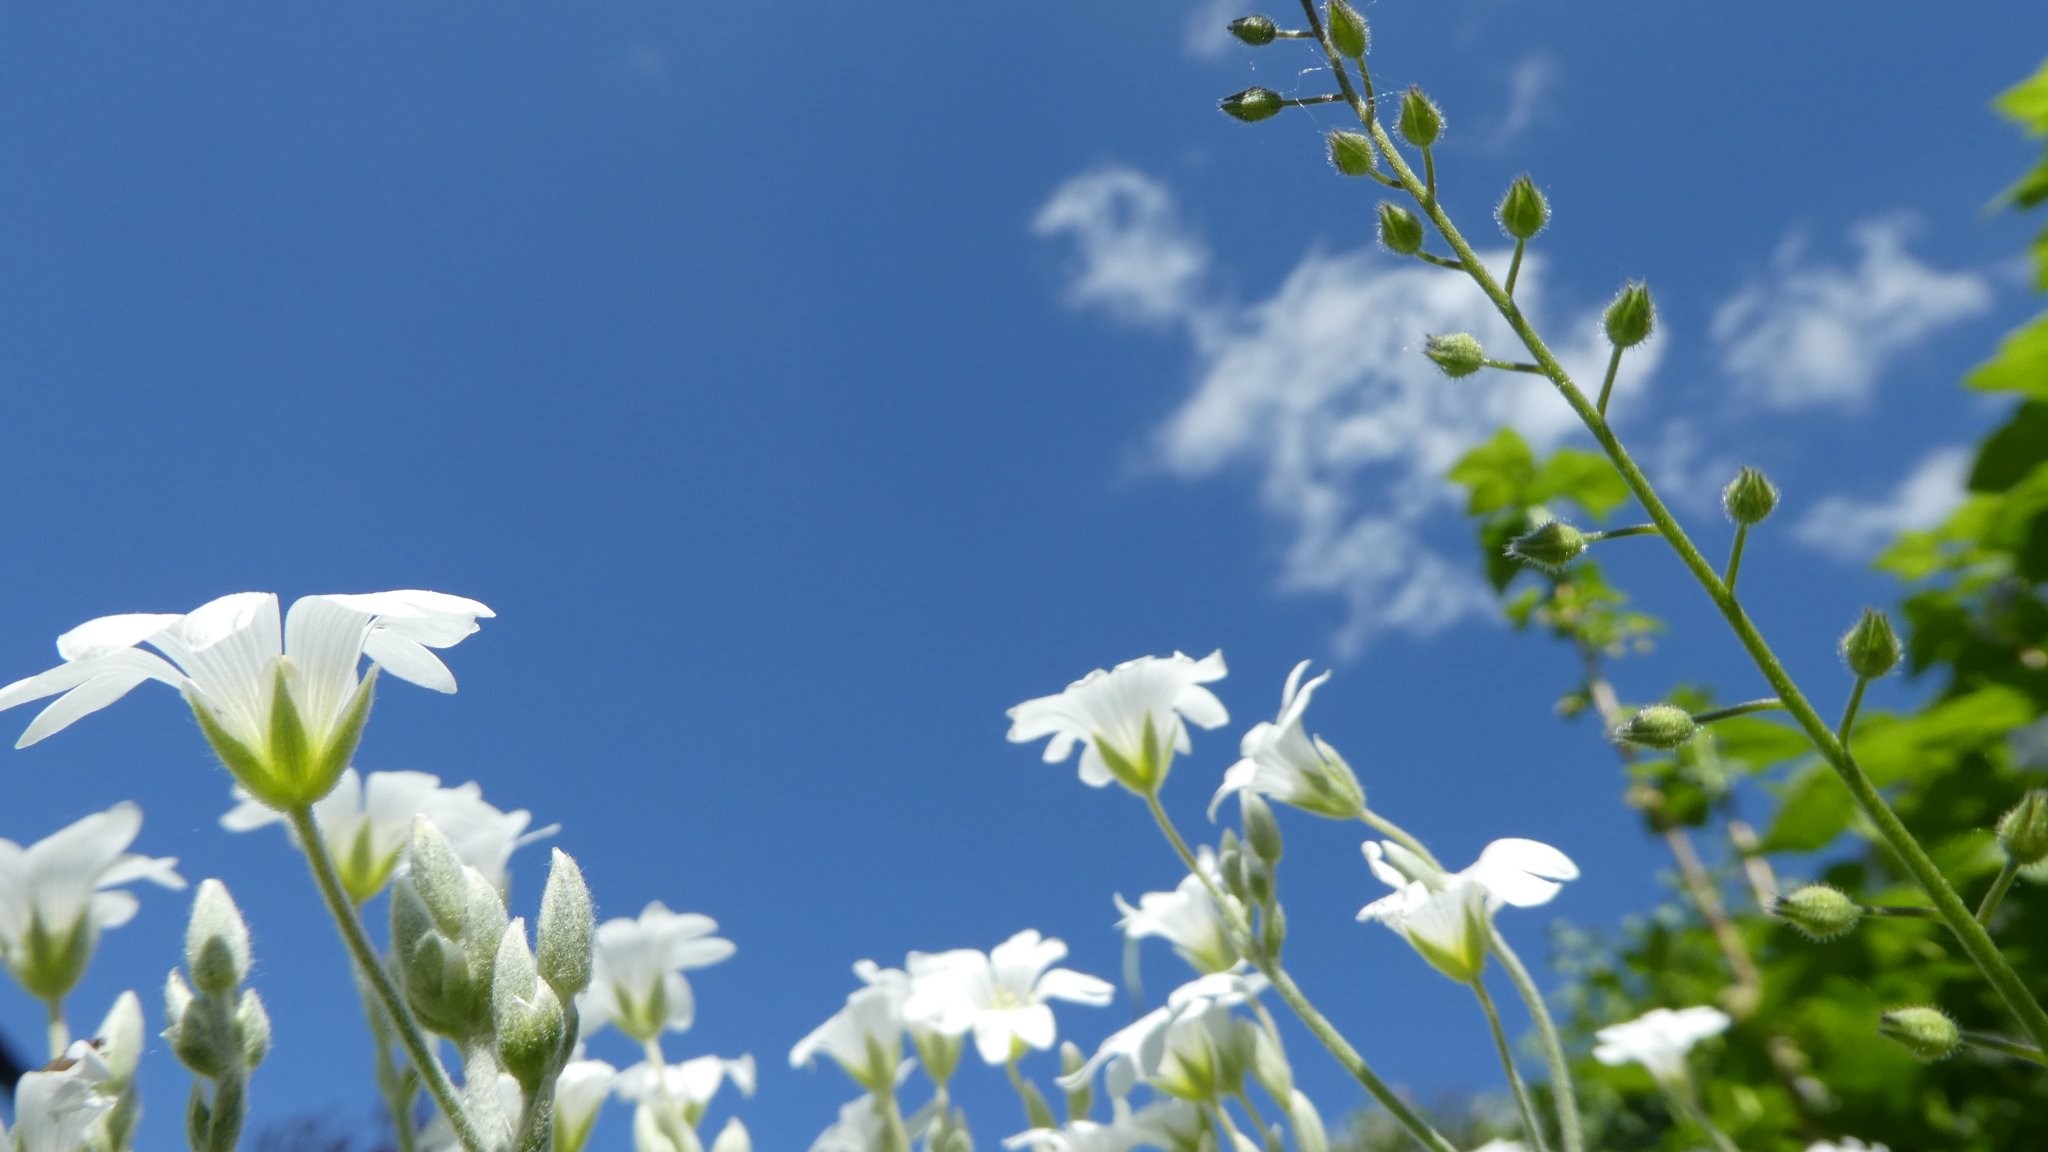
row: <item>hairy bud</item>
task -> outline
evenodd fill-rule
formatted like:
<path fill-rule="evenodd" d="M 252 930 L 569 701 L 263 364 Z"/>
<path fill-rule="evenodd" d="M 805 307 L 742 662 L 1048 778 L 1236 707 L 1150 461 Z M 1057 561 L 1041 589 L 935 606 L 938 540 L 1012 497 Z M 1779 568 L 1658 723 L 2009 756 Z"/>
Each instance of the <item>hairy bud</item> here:
<path fill-rule="evenodd" d="M 1533 238 L 1545 227 L 1549 218 L 1549 207 L 1545 198 L 1529 176 L 1523 174 L 1513 182 L 1497 208 L 1497 219 L 1502 230 L 1512 238 L 1523 241 Z"/>
<path fill-rule="evenodd" d="M 250 941 L 246 923 L 224 885 L 216 879 L 206 879 L 198 887 L 189 921 L 185 944 L 185 960 L 192 982 L 201 993 L 217 996 L 229 995 L 246 977 L 250 963 Z"/>
<path fill-rule="evenodd" d="M 1349 176 L 1365 176 L 1377 169 L 1377 158 L 1371 139 L 1360 133 L 1338 129 L 1328 132 L 1327 141 L 1330 162 L 1341 174 Z"/>
<path fill-rule="evenodd" d="M 1940 1061 L 1952 1055 L 1961 1047 L 1961 1036 L 1957 1024 L 1946 1014 L 1933 1006 L 1910 1006 L 1890 1010 L 1880 1017 L 1880 1033 L 1897 1041 L 1923 1061 Z"/>
<path fill-rule="evenodd" d="M 1655 312 L 1654 303 L 1646 285 L 1641 282 L 1631 282 L 1623 288 L 1606 310 L 1603 321 L 1608 340 L 1617 348 L 1629 348 L 1643 343 L 1651 334 L 1655 325 Z"/>
<path fill-rule="evenodd" d="M 1476 373 L 1484 366 L 1485 356 L 1482 345 L 1471 334 L 1461 332 L 1427 338 L 1424 350 L 1427 357 L 1450 378 L 1462 378 Z"/>
<path fill-rule="evenodd" d="M 1760 470 L 1745 466 L 1723 490 L 1722 502 L 1727 515 L 1738 524 L 1753 525 L 1761 522 L 1771 515 L 1779 501 L 1779 491 Z"/>
<path fill-rule="evenodd" d="M 1867 608 L 1841 642 L 1841 651 L 1852 672 L 1861 679 L 1877 679 L 1889 673 L 1902 657 L 1901 645 L 1885 613 Z"/>
<path fill-rule="evenodd" d="M 1232 21 L 1227 25 L 1228 31 L 1240 41 L 1254 47 L 1264 46 L 1272 43 L 1277 37 L 1278 29 L 1272 20 L 1262 15 L 1255 14 L 1242 17 Z"/>
<path fill-rule="evenodd" d="M 1773 914 L 1790 924 L 1803 935 L 1815 941 L 1827 941 L 1847 934 L 1858 925 L 1864 914 L 1861 906 L 1841 891 L 1830 886 L 1817 884 L 1803 887 L 1779 899 L 1772 908 Z"/>
<path fill-rule="evenodd" d="M 1285 100 L 1278 92 L 1261 87 L 1252 87 L 1225 98 L 1219 106 L 1222 111 L 1236 119 L 1248 123 L 1262 121 L 1278 114 L 1285 107 Z"/>
<path fill-rule="evenodd" d="M 1410 87 L 1403 97 L 1397 126 L 1401 136 L 1416 147 L 1430 148 L 1440 137 L 1444 123 L 1442 113 L 1419 87 Z"/>
<path fill-rule="evenodd" d="M 555 848 L 537 922 L 536 953 L 539 975 L 564 1001 L 572 1000 L 590 985 L 595 921 L 593 904 L 578 865 L 565 853 Z"/>
<path fill-rule="evenodd" d="M 1270 807 L 1262 797 L 1247 787 L 1239 791 L 1238 796 L 1240 802 L 1244 839 L 1259 857 L 1269 863 L 1276 863 L 1281 859 L 1284 848 L 1282 834 Z"/>
<path fill-rule="evenodd" d="M 1648 706 L 1638 711 L 1615 729 L 1614 738 L 1621 742 L 1659 750 L 1672 750 L 1687 744 L 1697 732 L 1697 723 L 1687 711 L 1673 705 L 1659 703 Z"/>
<path fill-rule="evenodd" d="M 1413 255 L 1421 250 L 1424 239 L 1424 229 L 1421 220 L 1406 209 L 1391 203 L 1382 203 L 1378 210 L 1379 241 L 1389 250 L 1400 255 Z"/>
<path fill-rule="evenodd" d="M 2023 867 L 2048 858 L 2048 790 L 2034 789 L 2026 793 L 2018 804 L 2002 817 L 1997 827 L 1998 838 L 2009 859 Z"/>
<path fill-rule="evenodd" d="M 1550 520 L 1511 540 L 1506 547 L 1507 556 L 1549 572 L 1559 571 L 1586 550 L 1587 542 L 1583 533 L 1564 521 Z"/>
<path fill-rule="evenodd" d="M 1345 0 L 1328 0 L 1326 11 L 1327 30 L 1331 43 L 1341 55 L 1354 59 L 1361 59 L 1369 48 L 1369 30 L 1363 17 Z"/>

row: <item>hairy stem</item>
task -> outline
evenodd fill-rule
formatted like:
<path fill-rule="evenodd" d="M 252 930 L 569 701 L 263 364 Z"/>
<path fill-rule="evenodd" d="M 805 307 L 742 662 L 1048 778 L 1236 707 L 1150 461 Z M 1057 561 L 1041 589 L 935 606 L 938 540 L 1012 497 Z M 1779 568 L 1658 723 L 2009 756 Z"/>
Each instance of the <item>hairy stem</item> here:
<path fill-rule="evenodd" d="M 1471 986 L 1486 1016 L 1499 1058 L 1505 1071 L 1520 1112 L 1526 1137 L 1538 1152 L 1549 1152 L 1545 1133 L 1516 1064 L 1496 1007 L 1481 978 L 1474 978 Z"/>
<path fill-rule="evenodd" d="M 1738 523 L 1735 531 L 1729 559 L 1726 566 L 1723 581 L 1732 596 L 1739 573 L 1749 525 L 1745 523 Z"/>
<path fill-rule="evenodd" d="M 2011 887 L 2017 875 L 2020 865 L 2009 857 L 1978 908 L 1975 918 L 1978 923 L 1988 927 L 1994 914 Z"/>

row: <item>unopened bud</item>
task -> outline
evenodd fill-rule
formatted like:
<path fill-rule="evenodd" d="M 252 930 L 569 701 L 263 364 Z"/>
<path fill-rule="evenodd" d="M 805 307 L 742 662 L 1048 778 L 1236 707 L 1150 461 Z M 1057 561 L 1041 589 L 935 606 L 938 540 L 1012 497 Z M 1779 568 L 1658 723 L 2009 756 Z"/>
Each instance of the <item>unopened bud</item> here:
<path fill-rule="evenodd" d="M 1723 490 L 1722 501 L 1727 515 L 1738 524 L 1752 525 L 1762 522 L 1772 513 L 1779 501 L 1779 491 L 1760 470 L 1745 466 Z"/>
<path fill-rule="evenodd" d="M 1327 141 L 1330 163 L 1341 173 L 1348 176 L 1363 176 L 1375 171 L 1377 164 L 1377 157 L 1371 140 L 1363 134 L 1339 129 L 1335 129 L 1328 134 Z"/>
<path fill-rule="evenodd" d="M 752 1152 L 753 1147 L 748 1131 L 738 1117 L 731 1117 L 712 1144 L 709 1152 Z"/>
<path fill-rule="evenodd" d="M 1419 148 L 1430 148 L 1440 136 L 1444 123 L 1442 113 L 1419 87 L 1410 87 L 1403 97 L 1397 127 L 1403 138 Z"/>
<path fill-rule="evenodd" d="M 1998 838 L 2009 859 L 2018 865 L 2027 866 L 2048 858 L 2048 790 L 2034 789 L 2026 793 L 2018 804 L 2002 817 L 1997 827 Z"/>
<path fill-rule="evenodd" d="M 1281 859 L 1284 849 L 1282 834 L 1270 807 L 1260 795 L 1246 787 L 1238 792 L 1245 840 L 1262 859 L 1269 863 L 1276 863 Z"/>
<path fill-rule="evenodd" d="M 1236 119 L 1249 123 L 1267 119 L 1278 114 L 1285 107 L 1285 100 L 1278 92 L 1261 87 L 1252 87 L 1225 98 L 1219 106 L 1222 111 Z"/>
<path fill-rule="evenodd" d="M 1261 944 L 1267 960 L 1278 960 L 1286 939 L 1286 919 L 1282 905 L 1276 902 L 1267 906 L 1262 913 L 1261 922 Z"/>
<path fill-rule="evenodd" d="M 1534 237 L 1546 226 L 1549 216 L 1549 208 L 1545 198 L 1529 176 L 1523 175 L 1513 182 L 1497 209 L 1497 219 L 1504 232 L 1512 238 L 1525 241 Z"/>
<path fill-rule="evenodd" d="M 536 953 L 539 975 L 565 1001 L 573 999 L 590 985 L 595 919 L 591 897 L 575 860 L 560 850 L 555 848 L 537 922 Z"/>
<path fill-rule="evenodd" d="M 1421 250 L 1424 239 L 1424 229 L 1421 220 L 1406 209 L 1391 203 L 1382 203 L 1378 208 L 1379 240 L 1390 251 L 1403 255 L 1413 255 Z"/>
<path fill-rule="evenodd" d="M 1087 1117 L 1092 1107 L 1092 1078 L 1079 1076 L 1086 1063 L 1086 1055 L 1071 1041 L 1064 1041 L 1059 1051 L 1062 1072 L 1058 1082 L 1066 1089 L 1067 1113 L 1070 1119 Z"/>
<path fill-rule="evenodd" d="M 186 965 L 193 983 L 201 993 L 223 997 L 231 992 L 245 979 L 250 963 L 250 943 L 246 924 L 224 885 L 214 878 L 201 883 L 196 893 L 185 942 Z"/>
<path fill-rule="evenodd" d="M 1483 347 L 1475 337 L 1468 333 L 1461 332 L 1429 337 L 1425 344 L 1425 355 L 1450 378 L 1462 378 L 1476 373 L 1484 366 L 1485 358 Z"/>
<path fill-rule="evenodd" d="M 1604 313 L 1604 327 L 1609 340 L 1616 348 L 1630 348 L 1642 343 L 1652 334 L 1655 322 L 1655 310 L 1652 298 L 1645 284 L 1641 282 L 1632 282 L 1624 287 Z"/>
<path fill-rule="evenodd" d="M 97 1033 L 97 1047 L 111 1074 L 101 1087 L 102 1092 L 117 1092 L 131 1081 L 143 1050 L 145 1025 L 139 998 L 133 991 L 124 991 L 117 999 L 101 1023 Z"/>
<path fill-rule="evenodd" d="M 1830 886 L 1817 884 L 1803 887 L 1779 899 L 1772 908 L 1773 913 L 1811 940 L 1826 941 L 1845 935 L 1857 926 L 1864 914 L 1861 906 L 1841 891 Z"/>
<path fill-rule="evenodd" d="M 1329 1142 L 1324 1122 L 1313 1104 L 1307 1096 L 1297 1089 L 1290 1095 L 1289 1116 L 1300 1152 L 1328 1152 Z"/>
<path fill-rule="evenodd" d="M 261 1063 L 270 1050 L 272 1033 L 271 1021 L 260 998 L 254 989 L 245 989 L 238 1004 L 234 1019 L 234 1029 L 243 1054 L 245 1067 L 253 1068 Z"/>
<path fill-rule="evenodd" d="M 491 998 L 496 1044 L 501 1063 L 530 1092 L 544 1075 L 551 1074 L 563 1047 L 566 1025 L 562 1004 L 550 987 L 540 981 L 534 956 L 527 946 L 524 918 L 512 920 L 505 930 L 495 959 Z"/>
<path fill-rule="evenodd" d="M 1697 732 L 1697 723 L 1689 712 L 1673 705 L 1660 703 L 1648 706 L 1638 711 L 1616 728 L 1614 738 L 1621 742 L 1661 750 L 1672 750 L 1687 744 Z"/>
<path fill-rule="evenodd" d="M 1551 573 L 1558 571 L 1582 554 L 1588 546 L 1583 533 L 1564 521 L 1552 519 L 1511 540 L 1506 547 L 1507 556 Z"/>
<path fill-rule="evenodd" d="M 1341 55 L 1354 59 L 1360 59 L 1366 54 L 1369 44 L 1369 32 L 1364 18 L 1345 0 L 1328 0 L 1326 11 L 1327 30 L 1332 45 Z"/>
<path fill-rule="evenodd" d="M 1265 16 L 1255 14 L 1242 17 L 1232 21 L 1227 25 L 1228 31 L 1243 43 L 1255 47 L 1269 45 L 1276 39 L 1278 30 L 1274 22 Z"/>
<path fill-rule="evenodd" d="M 1888 1011 L 1880 1017 L 1880 1033 L 1897 1041 L 1923 1061 L 1940 1061 L 1952 1055 L 1961 1047 L 1961 1036 L 1957 1024 L 1940 1009 L 1929 1006 L 1909 1006 Z"/>
<path fill-rule="evenodd" d="M 1902 654 L 1900 643 L 1887 616 L 1881 611 L 1866 609 L 1841 642 L 1841 651 L 1852 672 L 1861 679 L 1878 679 L 1895 668 Z"/>
<path fill-rule="evenodd" d="M 467 903 L 464 866 L 444 833 L 426 816 L 418 816 L 414 819 L 407 848 L 411 882 L 439 930 L 450 937 L 459 936 L 465 920 Z"/>

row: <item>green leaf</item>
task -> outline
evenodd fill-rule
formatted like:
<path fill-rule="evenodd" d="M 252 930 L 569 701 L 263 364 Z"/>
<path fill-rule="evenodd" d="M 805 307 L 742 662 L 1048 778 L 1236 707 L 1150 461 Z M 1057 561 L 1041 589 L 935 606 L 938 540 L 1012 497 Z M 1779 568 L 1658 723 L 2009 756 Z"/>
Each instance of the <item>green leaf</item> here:
<path fill-rule="evenodd" d="M 1562 448 L 1553 453 L 1539 468 L 1530 485 L 1528 498 L 1539 501 L 1562 497 L 1573 501 L 1595 518 L 1605 517 L 1628 500 L 1630 494 L 1626 483 L 1604 455 L 1578 449 Z"/>
<path fill-rule="evenodd" d="M 1965 380 L 1966 386 L 1977 391 L 2017 392 L 2034 399 L 2048 399 L 2048 314 L 2043 314 L 2006 337 L 1993 358 L 1972 372 Z"/>
<path fill-rule="evenodd" d="M 2005 492 L 2021 482 L 2048 459 L 2048 401 L 2034 400 L 2026 403 L 2016 410 L 2006 424 L 1991 434 L 1982 444 L 1968 481 L 1968 491 L 1983 493 Z"/>
<path fill-rule="evenodd" d="M 2022 125 L 2032 135 L 2048 135 L 2048 63 L 2044 63 L 2036 72 L 2000 95 L 1992 102 L 1998 111 Z"/>
<path fill-rule="evenodd" d="M 1480 515 L 1513 506 L 1520 506 L 1531 502 L 1525 494 L 1535 474 L 1534 458 L 1526 442 L 1512 429 L 1503 428 L 1486 442 L 1470 450 L 1448 473 L 1449 479 L 1469 489 L 1468 514 Z"/>
<path fill-rule="evenodd" d="M 1785 787 L 1780 808 L 1761 845 L 1764 852 L 1792 852 L 1815 851 L 1828 845 L 1849 826 L 1855 814 L 1855 805 L 1847 789 L 1826 763 L 1814 761 L 1799 769 Z"/>
<path fill-rule="evenodd" d="M 1711 730 L 1723 759 L 1742 761 L 1752 772 L 1813 753 L 1812 745 L 1804 733 L 1782 721 L 1751 715 L 1746 715 L 1715 722 Z"/>

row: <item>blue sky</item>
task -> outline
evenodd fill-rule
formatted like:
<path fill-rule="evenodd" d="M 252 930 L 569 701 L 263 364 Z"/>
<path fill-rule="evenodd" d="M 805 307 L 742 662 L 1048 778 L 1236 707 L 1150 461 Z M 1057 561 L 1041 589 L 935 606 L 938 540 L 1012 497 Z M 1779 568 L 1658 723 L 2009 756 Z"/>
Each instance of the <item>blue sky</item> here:
<path fill-rule="evenodd" d="M 834 1071 L 788 1072 L 787 1047 L 837 1007 L 856 959 L 997 942 L 1026 926 L 1068 939 L 1076 967 L 1113 977 L 1121 955 L 1109 896 L 1171 886 L 1172 862 L 1129 797 L 1092 791 L 1002 739 L 1005 707 L 1135 654 L 1224 649 L 1233 722 L 1177 767 L 1172 803 L 1189 822 L 1296 659 L 1338 663 L 1312 719 L 1361 771 L 1374 803 L 1459 861 L 1498 835 L 1550 840 L 1586 867 L 1554 911 L 1602 925 L 1656 897 L 1659 857 L 1622 807 L 1612 753 L 1548 711 L 1572 675 L 1566 655 L 1489 623 L 1441 464 L 1500 420 L 1569 443 L 1559 407 L 1530 380 L 1444 382 L 1418 356 L 1422 336 L 1483 319 L 1461 283 L 1371 251 L 1372 186 L 1335 177 L 1320 158 L 1329 107 L 1244 127 L 1214 112 L 1216 98 L 1254 82 L 1306 95 L 1328 86 L 1300 50 L 1236 48 L 1205 32 L 1233 9 L 1151 3 L 932 7 L 883 2 L 719 11 L 637 2 L 593 10 L 469 4 L 313 10 L 15 9 L 0 14 L 0 377 L 10 382 L 0 432 L 12 610 L 0 629 L 0 669 L 40 671 L 62 629 L 109 611 L 182 611 L 224 592 L 436 588 L 485 600 L 500 616 L 451 655 L 458 696 L 387 686 L 358 763 L 480 780 L 493 800 L 559 823 L 610 915 L 656 900 L 716 916 L 740 953 L 699 978 L 699 1026 L 671 1054 L 755 1052 L 765 1073 L 745 1116 L 762 1148 L 802 1147 L 854 1091 Z M 1426 82 L 1452 125 L 1438 158 L 1447 201 L 1474 232 L 1511 176 L 1533 170 L 1557 212 L 1524 283 L 1561 346 L 1587 348 L 1597 307 L 1627 277 L 1648 277 L 1666 317 L 1654 354 L 1634 359 L 1615 420 L 1714 548 L 1725 539 L 1711 496 L 1737 463 L 1763 464 L 1788 492 L 1781 520 L 1751 545 L 1744 589 L 1795 672 L 1826 685 L 1836 631 L 1893 590 L 1862 568 L 1875 540 L 1954 499 L 1957 454 L 1998 412 L 1954 381 L 2035 306 L 2018 259 L 2029 224 L 1985 208 L 2035 152 L 1985 107 L 2048 52 L 2048 11 L 2000 3 L 1862 6 L 1382 3 L 1368 7 L 1382 88 Z M 311 1110 L 368 1115 L 375 1103 L 344 965 L 283 837 L 219 832 L 227 785 L 171 693 L 149 690 L 6 763 L 0 834 L 26 842 L 125 796 L 149 812 L 140 848 L 230 883 L 250 917 L 278 1046 L 253 1086 L 258 1124 Z M 1350 832 L 1296 821 L 1285 874 L 1300 975 L 1389 1077 L 1422 1090 L 1495 1081 L 1482 1027 L 1461 997 L 1388 934 L 1350 922 L 1373 888 Z M 1621 681 L 1642 697 L 1682 678 L 1751 684 L 1667 556 L 1618 546 L 1613 571 L 1675 630 Z M 154 995 L 176 954 L 185 901 L 149 892 L 137 922 L 112 934 L 77 1001 L 85 1020 L 126 986 Z M 175 1145 L 184 1075 L 161 1050 L 147 1064 L 148 1147 Z M 1305 1037 L 1294 1051 L 1302 1080 L 1332 1113 L 1355 1097 Z M 1018 1119 L 992 1074 L 967 1099 L 986 1138 Z M 35 1006 L 0 994 L 8 1036 L 38 1035 Z M 514 902 L 538 898 L 543 852 L 518 864 Z M 1120 1015 L 1065 1017 L 1090 1042 Z M 1536 952 L 1543 916 L 1509 925 Z"/>

